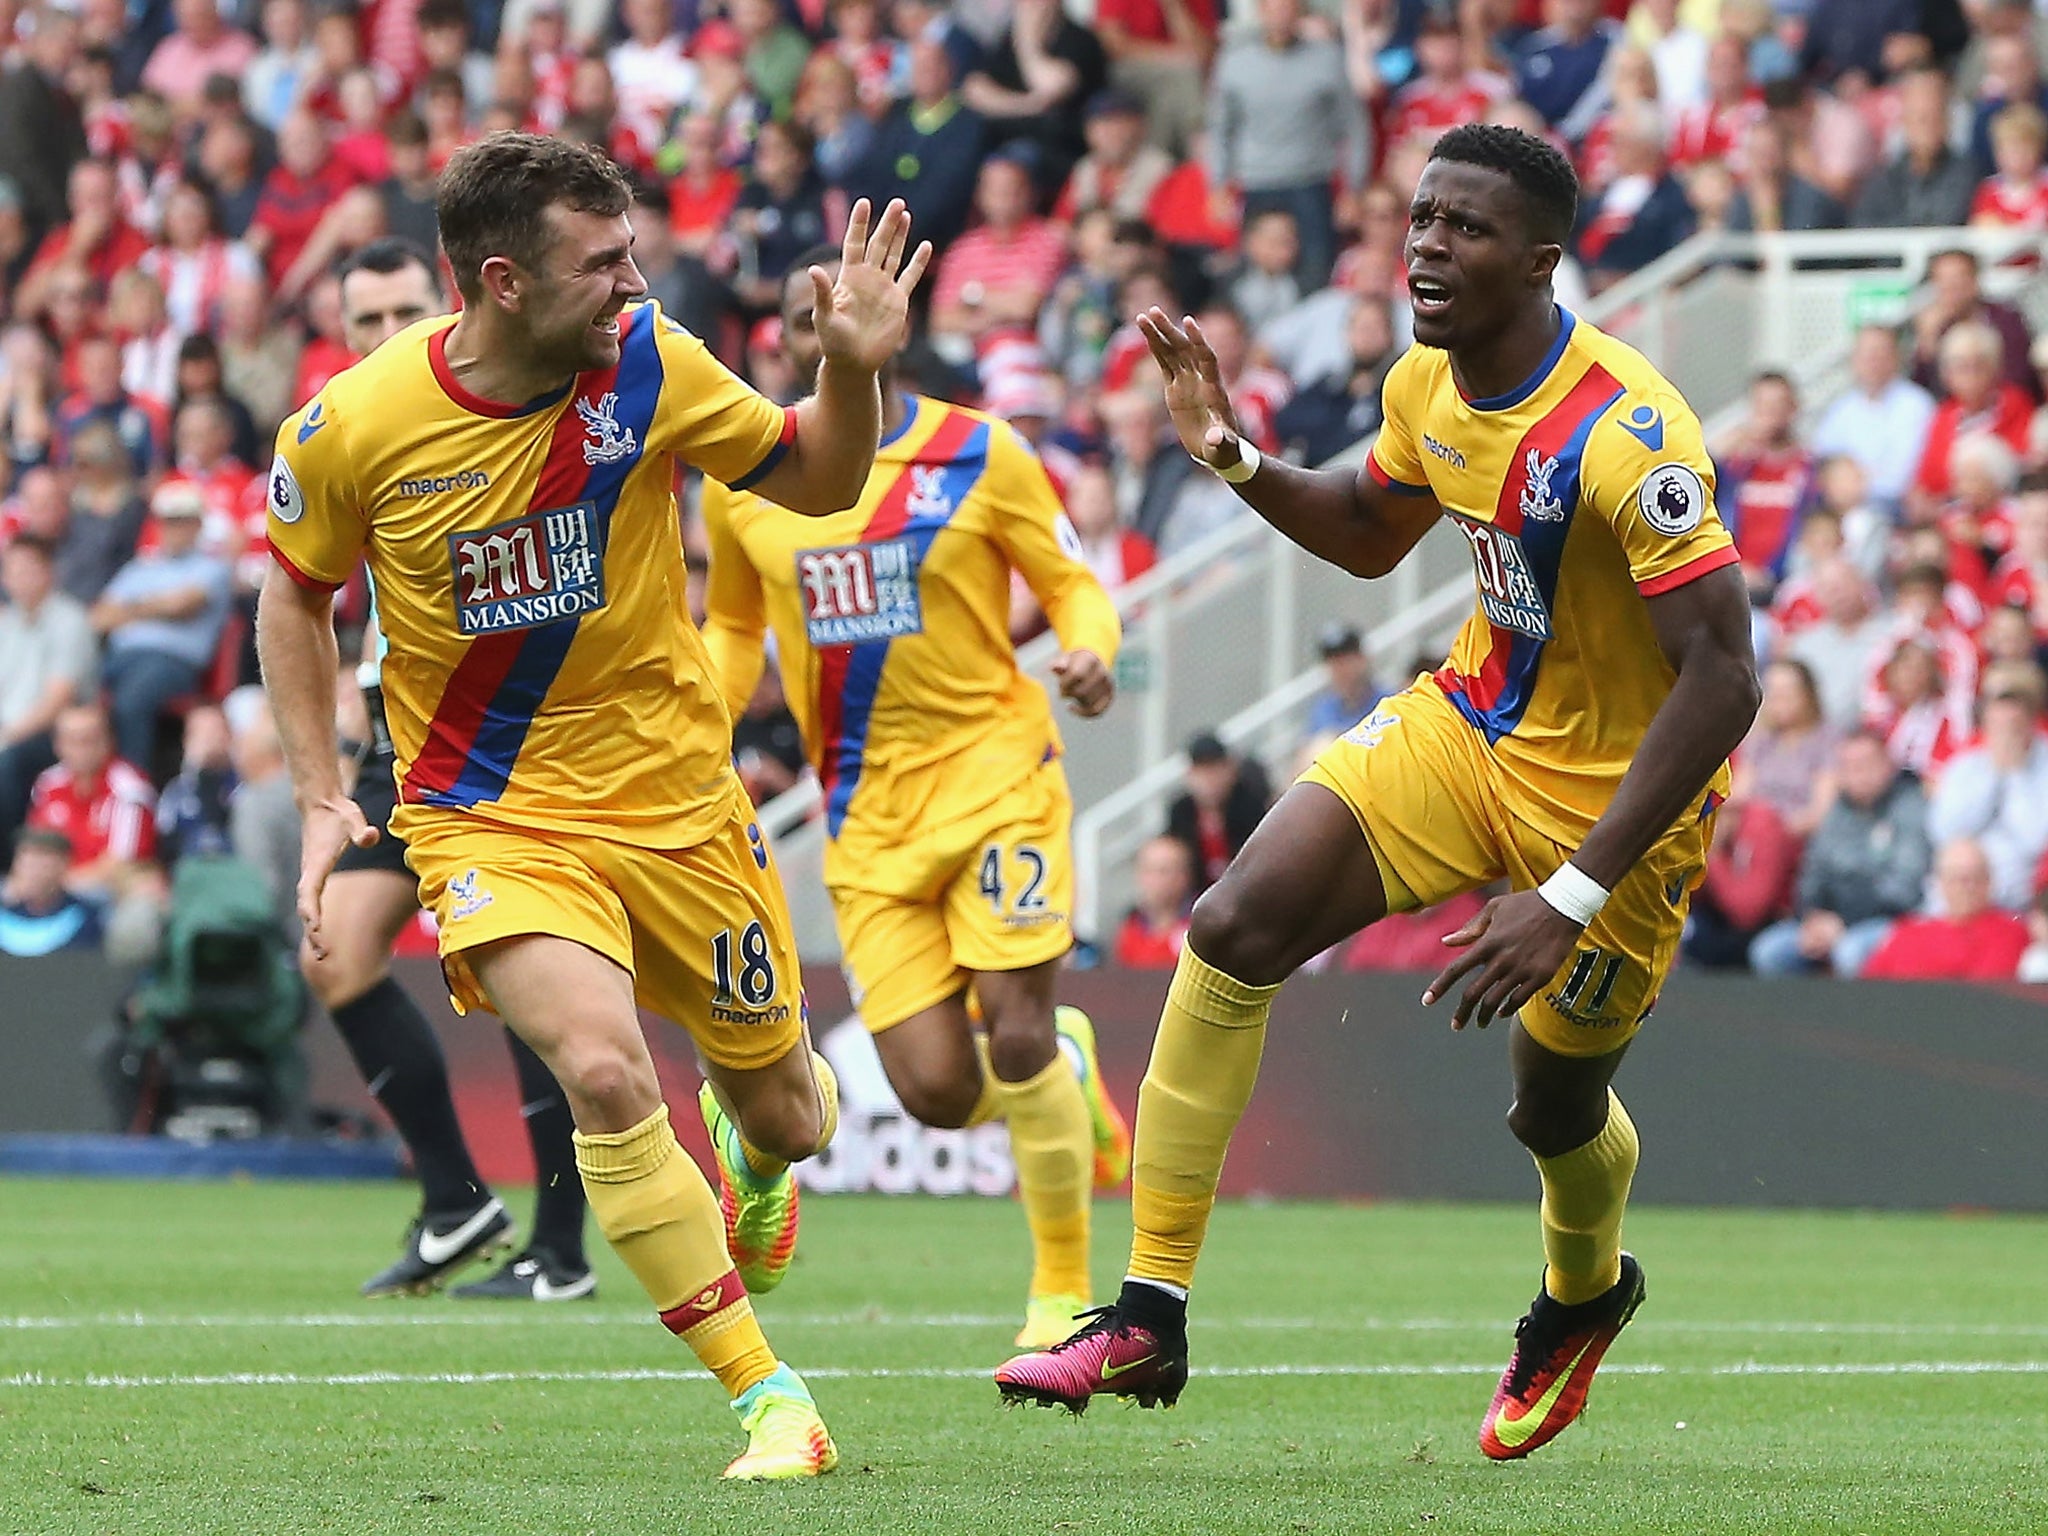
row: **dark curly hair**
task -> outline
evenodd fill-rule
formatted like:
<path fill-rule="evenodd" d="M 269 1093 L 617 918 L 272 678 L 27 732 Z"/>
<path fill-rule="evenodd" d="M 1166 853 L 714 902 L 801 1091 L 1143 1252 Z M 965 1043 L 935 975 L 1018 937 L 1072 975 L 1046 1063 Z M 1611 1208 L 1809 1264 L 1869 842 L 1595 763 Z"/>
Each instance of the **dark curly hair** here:
<path fill-rule="evenodd" d="M 481 292 L 481 266 L 492 256 L 503 256 L 532 272 L 544 257 L 553 231 L 541 215 L 550 204 L 609 217 L 625 213 L 632 203 L 632 190 L 624 174 L 600 149 L 544 135 L 508 131 L 495 133 L 456 152 L 440 176 L 436 201 L 441 238 L 457 287 L 467 302 L 475 303 Z"/>
<path fill-rule="evenodd" d="M 1513 127 L 1491 124 L 1462 124 L 1447 131 L 1436 142 L 1429 158 L 1482 167 L 1505 175 L 1520 189 L 1531 216 L 1531 233 L 1541 243 L 1566 244 L 1576 221 L 1579 186 L 1576 174 L 1566 157 L 1543 139 Z"/>

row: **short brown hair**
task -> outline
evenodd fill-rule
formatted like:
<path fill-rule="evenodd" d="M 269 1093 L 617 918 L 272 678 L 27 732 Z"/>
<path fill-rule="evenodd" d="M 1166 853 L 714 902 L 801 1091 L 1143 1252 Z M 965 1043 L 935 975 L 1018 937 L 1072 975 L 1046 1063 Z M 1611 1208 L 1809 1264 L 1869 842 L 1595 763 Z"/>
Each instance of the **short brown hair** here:
<path fill-rule="evenodd" d="M 458 289 L 468 302 L 479 298 L 481 265 L 499 255 L 533 271 L 546 253 L 550 230 L 539 214 L 551 204 L 561 204 L 574 211 L 614 216 L 626 213 L 632 202 L 631 188 L 622 171 L 601 151 L 586 145 L 537 134 L 509 131 L 494 133 L 454 154 L 440 177 L 436 198 L 441 237 Z"/>

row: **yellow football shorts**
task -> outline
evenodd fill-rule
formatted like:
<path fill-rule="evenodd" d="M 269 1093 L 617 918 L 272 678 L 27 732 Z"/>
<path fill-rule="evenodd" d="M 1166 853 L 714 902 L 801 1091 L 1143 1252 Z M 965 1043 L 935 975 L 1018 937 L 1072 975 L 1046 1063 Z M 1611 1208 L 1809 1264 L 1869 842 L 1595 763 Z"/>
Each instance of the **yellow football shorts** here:
<path fill-rule="evenodd" d="M 1301 780 L 1331 789 L 1350 806 L 1375 854 L 1391 913 L 1416 910 L 1506 877 L 1517 891 L 1539 885 L 1575 851 L 1534 830 L 1516 813 L 1515 798 L 1484 742 L 1433 682 L 1426 679 L 1386 700 L 1359 725 L 1321 752 Z M 1711 817 L 1675 826 L 1619 884 L 1551 985 L 1521 1010 L 1521 1023 L 1540 1044 L 1564 1056 L 1606 1055 L 1631 1039 L 1654 1004 L 1677 950 L 1692 891 L 1704 874 L 1711 833 Z"/>
<path fill-rule="evenodd" d="M 828 880 L 843 952 L 843 968 L 853 1002 L 871 1031 L 880 1033 L 966 988 L 975 972 L 1019 971 L 1061 957 L 1070 947 L 1074 876 L 1071 849 L 1072 802 L 1063 767 L 1056 759 L 1040 764 L 1029 776 L 984 809 L 893 844 L 885 853 L 855 853 L 845 838 L 828 863 Z"/>
<path fill-rule="evenodd" d="M 728 1069 L 759 1068 L 777 1061 L 802 1038 L 803 999 L 799 961 L 779 874 L 745 797 L 735 789 L 733 815 L 710 840 L 686 849 L 647 849 L 599 837 L 506 827 L 456 812 L 411 811 L 407 828 L 408 859 L 420 880 L 421 901 L 437 915 L 444 973 L 457 1008 L 494 1010 L 463 957 L 467 949 L 511 937 L 540 933 L 573 939 L 632 973 L 640 1005 L 685 1027 L 705 1058 Z"/>

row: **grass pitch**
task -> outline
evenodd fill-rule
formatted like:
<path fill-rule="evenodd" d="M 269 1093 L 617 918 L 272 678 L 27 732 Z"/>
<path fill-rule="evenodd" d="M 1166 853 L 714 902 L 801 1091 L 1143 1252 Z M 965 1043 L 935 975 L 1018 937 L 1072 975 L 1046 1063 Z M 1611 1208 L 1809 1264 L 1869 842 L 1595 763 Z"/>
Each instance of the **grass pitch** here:
<path fill-rule="evenodd" d="M 1149 1414 L 1099 1403 L 1085 1418 L 1000 1408 L 986 1371 L 1009 1353 L 1025 1256 L 1019 1212 L 1001 1201 L 810 1199 L 799 1266 L 760 1310 L 780 1351 L 809 1376 L 843 1451 L 842 1470 L 814 1486 L 733 1487 L 714 1477 L 741 1440 L 720 1395 L 649 1316 L 627 1274 L 604 1253 L 597 1301 L 556 1306 L 356 1301 L 354 1285 L 389 1258 L 410 1197 L 397 1186 L 163 1185 L 8 1180 L 0 1197 L 0 1533 L 548 1533 L 1013 1533 L 1223 1532 L 1648 1533 L 2037 1533 L 2048 1528 L 2048 1221 L 2021 1219 L 1638 1211 L 1629 1240 L 1646 1264 L 1650 1301 L 1608 1358 L 1586 1419 L 1526 1463 L 1486 1463 L 1473 1435 L 1537 1276 L 1533 1209 L 1225 1207 L 1215 1221 L 1196 1305 L 1194 1380 L 1177 1411 Z M 1097 1279 L 1107 1295 L 1124 1253 L 1124 1205 L 1099 1206 Z"/>

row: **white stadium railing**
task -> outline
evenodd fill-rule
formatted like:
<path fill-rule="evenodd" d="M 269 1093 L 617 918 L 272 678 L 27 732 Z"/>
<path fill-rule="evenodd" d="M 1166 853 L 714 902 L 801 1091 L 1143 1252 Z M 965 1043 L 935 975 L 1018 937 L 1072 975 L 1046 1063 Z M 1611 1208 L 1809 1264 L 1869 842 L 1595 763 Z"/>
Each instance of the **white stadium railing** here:
<path fill-rule="evenodd" d="M 1165 807 L 1180 788 L 1187 737 L 1206 728 L 1282 775 L 1293 767 L 1309 705 L 1322 685 L 1313 639 L 1325 625 L 1344 621 L 1366 633 L 1385 680 L 1413 676 L 1412 663 L 1437 660 L 1472 600 L 1464 541 L 1439 528 L 1389 577 L 1369 584 L 1307 556 L 1248 513 L 1125 587 L 1116 597 L 1126 627 L 1118 703 L 1097 722 L 1061 721 L 1076 806 L 1077 928 L 1084 937 L 1102 940 L 1130 897 L 1129 857 L 1163 823 Z M 1697 236 L 1589 302 L 1584 317 L 1640 349 L 1682 391 L 1712 432 L 1740 412 L 1750 377 L 1760 368 L 1781 367 L 1815 406 L 1841 384 L 1854 331 L 1866 319 L 1895 323 L 1910 315 L 1928 258 L 1944 249 L 1967 247 L 1984 258 L 1987 289 L 2048 324 L 2048 279 L 2041 268 L 2000 265 L 2040 251 L 2040 238 L 1993 231 L 1937 229 Z M 816 783 L 807 779 L 763 809 L 762 824 L 774 842 L 805 959 L 836 960 L 837 938 L 822 881 L 823 838 Z M 1026 672 L 1045 683 L 1058 642 L 1044 635 L 1018 651 Z M 1363 441 L 1334 463 L 1362 460 Z"/>

